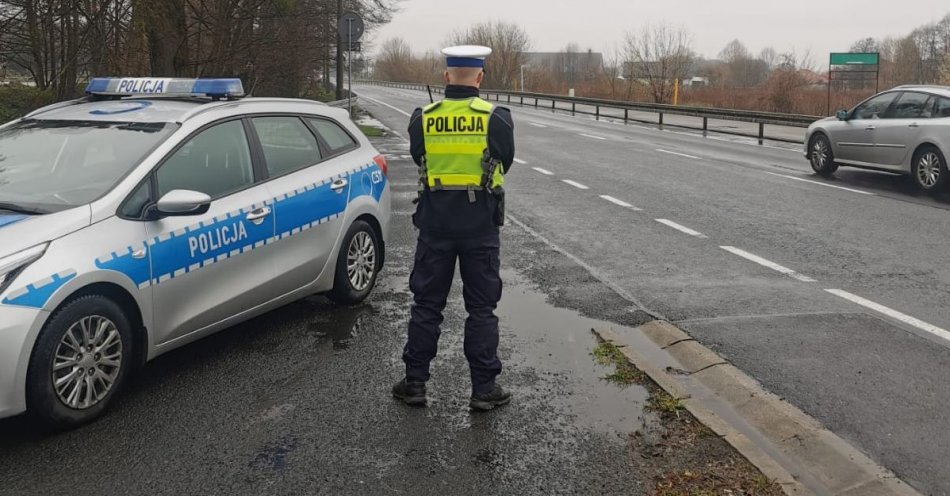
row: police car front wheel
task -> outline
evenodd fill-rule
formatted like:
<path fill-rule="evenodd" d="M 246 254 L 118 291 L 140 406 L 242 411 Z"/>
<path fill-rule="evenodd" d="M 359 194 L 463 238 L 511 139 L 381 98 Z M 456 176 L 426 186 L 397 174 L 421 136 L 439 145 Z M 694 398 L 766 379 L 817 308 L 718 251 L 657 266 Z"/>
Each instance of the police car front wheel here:
<path fill-rule="evenodd" d="M 371 292 L 375 284 L 381 261 L 380 245 L 378 236 L 374 229 L 365 221 L 358 220 L 351 226 L 343 240 L 338 256 L 333 289 L 328 296 L 337 303 L 346 304 L 355 304 L 364 300 Z"/>
<path fill-rule="evenodd" d="M 124 382 L 129 372 L 132 343 L 131 326 L 120 306 L 102 295 L 89 295 L 72 300 L 56 311 L 41 331 L 29 364 L 27 379 L 27 403 L 30 413 L 49 426 L 60 428 L 74 427 L 88 422 L 101 415 Z"/>

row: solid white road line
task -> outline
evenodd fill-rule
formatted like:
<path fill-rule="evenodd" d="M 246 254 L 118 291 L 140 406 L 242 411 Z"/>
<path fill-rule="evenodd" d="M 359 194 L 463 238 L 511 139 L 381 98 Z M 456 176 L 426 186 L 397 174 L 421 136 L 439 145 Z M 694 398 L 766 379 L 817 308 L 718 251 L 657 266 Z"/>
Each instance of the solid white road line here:
<path fill-rule="evenodd" d="M 526 165 L 527 163 L 526 161 L 516 158 L 514 158 L 514 162 L 515 162 L 519 164 Z"/>
<path fill-rule="evenodd" d="M 400 109 L 394 106 L 376 99 L 366 96 L 361 95 L 359 98 L 365 99 L 377 104 L 385 106 L 398 112 L 408 117 L 411 117 L 411 114 Z"/>
<path fill-rule="evenodd" d="M 758 256 L 737 248 L 730 246 L 721 246 L 720 248 L 724 250 L 763 266 L 771 269 L 803 282 L 816 282 L 816 280 L 798 273 L 788 268 Z"/>
<path fill-rule="evenodd" d="M 798 177 L 781 174 L 765 171 L 766 173 L 771 175 L 799 181 L 818 185 L 841 190 L 872 196 L 876 196 L 876 194 L 869 192 L 850 188 L 833 185 L 825 183 L 818 181 L 810 180 Z"/>
<path fill-rule="evenodd" d="M 678 156 L 693 159 L 699 160 L 700 158 L 699 157 L 681 153 L 662 149 L 656 149 L 657 152 L 659 152 Z"/>
<path fill-rule="evenodd" d="M 694 237 L 705 239 L 707 238 L 707 236 L 699 232 L 681 225 L 669 220 L 665 219 L 654 219 L 658 222 L 667 226 Z"/>
<path fill-rule="evenodd" d="M 643 211 L 641 209 L 621 200 L 608 195 L 601 195 L 600 198 L 619 206 L 632 209 L 636 211 Z"/>
<path fill-rule="evenodd" d="M 845 291 L 836 289 L 825 289 L 830 293 L 879 313 L 903 323 L 914 327 L 946 340 L 950 341 L 950 332 L 941 328 L 902 313 Z"/>
<path fill-rule="evenodd" d="M 550 176 L 555 174 L 554 173 L 548 170 L 541 168 L 537 167 L 533 167 L 532 169 L 542 174 Z"/>
<path fill-rule="evenodd" d="M 601 140 L 607 140 L 607 138 L 593 135 L 585 134 L 580 134 L 580 136 L 585 137 L 592 139 Z"/>
<path fill-rule="evenodd" d="M 588 190 L 590 188 L 589 187 L 580 183 L 570 180 L 562 180 L 563 182 L 576 188 L 584 190 Z"/>
<path fill-rule="evenodd" d="M 549 126 L 535 122 L 529 122 L 530 125 L 540 128 L 546 128 Z"/>

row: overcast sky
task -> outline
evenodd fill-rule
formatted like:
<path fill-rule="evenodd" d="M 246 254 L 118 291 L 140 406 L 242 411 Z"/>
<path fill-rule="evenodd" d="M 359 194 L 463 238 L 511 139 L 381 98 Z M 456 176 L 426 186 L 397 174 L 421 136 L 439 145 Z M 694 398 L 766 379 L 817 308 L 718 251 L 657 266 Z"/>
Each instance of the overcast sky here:
<path fill-rule="evenodd" d="M 486 20 L 508 20 L 522 25 L 531 37 L 534 51 L 557 51 L 573 40 L 583 48 L 604 51 L 622 42 L 625 32 L 638 29 L 647 23 L 668 22 L 684 26 L 694 35 L 694 50 L 711 59 L 732 39 L 739 38 L 755 54 L 768 45 L 781 52 L 794 49 L 800 53 L 810 49 L 815 62 L 826 60 L 830 51 L 846 51 L 855 40 L 865 37 L 901 36 L 920 25 L 941 19 L 950 12 L 950 0 L 906 0 L 885 2 L 876 0 L 584 0 L 404 0 L 392 23 L 381 28 L 371 38 L 377 47 L 391 37 L 401 37 L 407 40 L 417 52 L 440 48 L 441 44 L 455 28 Z"/>

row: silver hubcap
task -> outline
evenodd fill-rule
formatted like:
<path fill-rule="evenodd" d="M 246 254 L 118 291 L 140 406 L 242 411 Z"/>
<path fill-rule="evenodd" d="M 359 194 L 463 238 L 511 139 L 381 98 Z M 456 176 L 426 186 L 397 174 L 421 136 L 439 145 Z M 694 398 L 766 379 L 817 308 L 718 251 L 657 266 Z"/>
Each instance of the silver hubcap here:
<path fill-rule="evenodd" d="M 347 256 L 347 269 L 350 282 L 353 288 L 357 291 L 364 291 L 370 284 L 376 268 L 376 253 L 375 246 L 371 237 L 368 232 L 362 231 L 355 235 L 350 244 Z"/>
<path fill-rule="evenodd" d="M 928 152 L 921 156 L 918 163 L 917 174 L 918 180 L 922 186 L 929 188 L 935 186 L 938 182 L 941 174 L 940 159 L 934 152 Z"/>
<path fill-rule="evenodd" d="M 115 383 L 122 365 L 122 341 L 118 329 L 112 321 L 102 316 L 87 316 L 72 325 L 65 334 L 55 351 L 52 363 L 51 376 L 53 385 L 57 395 L 64 405 L 77 410 L 83 410 L 94 406 L 105 398 Z"/>
<path fill-rule="evenodd" d="M 824 169 L 828 159 L 828 146 L 824 139 L 816 139 L 813 146 L 812 159 L 813 165 L 819 169 Z"/>

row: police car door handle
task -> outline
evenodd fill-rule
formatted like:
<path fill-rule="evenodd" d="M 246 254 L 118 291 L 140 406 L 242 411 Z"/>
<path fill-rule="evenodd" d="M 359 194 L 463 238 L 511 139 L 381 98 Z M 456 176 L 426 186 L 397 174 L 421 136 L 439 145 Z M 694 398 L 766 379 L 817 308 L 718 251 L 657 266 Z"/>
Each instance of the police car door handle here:
<path fill-rule="evenodd" d="M 344 188 L 348 185 L 348 181 L 345 179 L 338 179 L 331 184 L 331 190 L 341 193 Z"/>
<path fill-rule="evenodd" d="M 256 225 L 260 225 L 266 217 L 270 215 L 272 211 L 270 207 L 265 206 L 259 209 L 253 211 L 247 214 L 246 219 Z"/>

